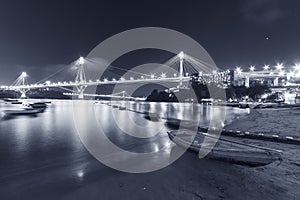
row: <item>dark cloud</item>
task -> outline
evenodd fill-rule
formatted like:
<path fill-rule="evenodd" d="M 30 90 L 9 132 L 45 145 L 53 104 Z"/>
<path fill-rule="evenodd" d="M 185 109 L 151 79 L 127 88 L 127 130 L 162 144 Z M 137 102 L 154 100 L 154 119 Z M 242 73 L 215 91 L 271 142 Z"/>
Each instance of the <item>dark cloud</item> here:
<path fill-rule="evenodd" d="M 246 0 L 241 9 L 243 17 L 247 20 L 264 24 L 269 23 L 271 23 L 284 18 L 291 16 L 291 12 L 286 7 L 286 1 L 278 0 Z"/>

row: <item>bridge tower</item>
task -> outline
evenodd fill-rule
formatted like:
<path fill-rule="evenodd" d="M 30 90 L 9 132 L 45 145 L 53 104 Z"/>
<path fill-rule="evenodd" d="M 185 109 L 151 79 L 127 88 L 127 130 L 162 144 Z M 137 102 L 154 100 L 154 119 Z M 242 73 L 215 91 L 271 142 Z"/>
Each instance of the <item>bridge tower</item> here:
<path fill-rule="evenodd" d="M 184 75 L 184 64 L 183 66 L 184 60 L 184 56 L 185 58 L 184 52 L 181 51 L 178 55 L 179 59 L 180 59 L 180 63 L 178 64 L 180 64 L 179 69 L 179 77 L 180 81 L 179 86 L 182 86 L 183 82 L 182 82 Z"/>
<path fill-rule="evenodd" d="M 87 82 L 85 72 L 85 65 L 84 67 L 85 61 L 83 57 L 80 57 L 77 62 L 76 64 L 78 67 L 77 73 L 75 78 L 76 88 L 78 93 L 78 97 L 79 99 L 83 99 L 84 97 L 84 92 L 87 87 L 86 82 Z"/>
<path fill-rule="evenodd" d="M 21 84 L 20 85 L 24 87 L 19 89 L 19 90 L 21 93 L 21 98 L 26 98 L 26 93 L 28 90 L 24 88 L 26 81 L 26 79 L 28 76 L 26 72 L 22 72 L 22 74 L 20 76 Z"/>
<path fill-rule="evenodd" d="M 26 79 L 28 76 L 26 72 L 22 72 L 20 76 L 15 80 L 9 88 L 20 92 L 21 94 L 21 98 L 26 98 L 26 92 L 30 89 L 26 89 Z"/>

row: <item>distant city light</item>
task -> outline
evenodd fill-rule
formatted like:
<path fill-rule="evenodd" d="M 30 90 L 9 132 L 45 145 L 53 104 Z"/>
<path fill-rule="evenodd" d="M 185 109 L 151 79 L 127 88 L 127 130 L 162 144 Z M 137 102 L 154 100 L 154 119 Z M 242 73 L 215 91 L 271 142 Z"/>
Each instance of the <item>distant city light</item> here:
<path fill-rule="evenodd" d="M 252 73 L 255 69 L 255 66 L 250 66 L 250 68 L 249 68 Z"/>
<path fill-rule="evenodd" d="M 155 76 L 156 75 L 152 74 L 149 76 L 153 79 Z"/>
<path fill-rule="evenodd" d="M 280 76 L 282 76 L 286 73 L 285 72 L 284 70 L 280 70 L 279 73 Z"/>
<path fill-rule="evenodd" d="M 49 81 L 44 82 L 48 85 L 50 85 L 52 83 Z"/>
<path fill-rule="evenodd" d="M 266 71 L 270 69 L 269 65 L 264 65 L 263 69 Z"/>
<path fill-rule="evenodd" d="M 242 69 L 240 67 L 236 67 L 236 71 L 239 75 L 240 74 L 242 73 Z"/>

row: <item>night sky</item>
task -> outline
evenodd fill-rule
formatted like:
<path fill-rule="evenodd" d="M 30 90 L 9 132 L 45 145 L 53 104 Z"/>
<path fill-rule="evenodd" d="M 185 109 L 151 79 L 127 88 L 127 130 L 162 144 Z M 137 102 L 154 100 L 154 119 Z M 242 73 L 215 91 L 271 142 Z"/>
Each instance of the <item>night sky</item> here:
<path fill-rule="evenodd" d="M 68 64 L 81 56 L 85 56 L 98 44 L 107 38 L 122 31 L 134 28 L 149 26 L 170 28 L 188 35 L 200 43 L 210 54 L 220 68 L 242 66 L 272 64 L 282 62 L 291 64 L 300 60 L 300 0 L 231 0 L 165 1 L 110 1 L 102 1 L 98 0 L 92 1 L 61 1 L 50 0 L 46 1 L 34 1 L 28 0 L 24 1 L 2 0 L 0 4 L 0 84 L 10 84 L 23 70 L 33 75 L 33 82 L 38 80 L 58 70 L 62 64 Z"/>

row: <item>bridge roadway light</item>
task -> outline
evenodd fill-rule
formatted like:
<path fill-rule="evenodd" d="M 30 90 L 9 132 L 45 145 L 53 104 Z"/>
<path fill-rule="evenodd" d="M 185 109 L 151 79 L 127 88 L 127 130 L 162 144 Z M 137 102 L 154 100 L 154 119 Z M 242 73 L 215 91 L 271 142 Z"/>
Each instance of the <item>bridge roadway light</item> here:
<path fill-rule="evenodd" d="M 275 68 L 280 71 L 280 69 L 281 71 L 284 67 L 282 63 L 277 63 L 277 66 L 276 64 Z"/>
<path fill-rule="evenodd" d="M 162 78 L 166 78 L 166 74 L 164 73 L 162 73 L 161 76 Z"/>
<path fill-rule="evenodd" d="M 52 83 L 49 81 L 44 82 L 47 84 L 45 85 L 50 85 Z"/>
<path fill-rule="evenodd" d="M 296 64 L 295 63 L 294 69 L 296 70 L 300 70 L 300 63 Z"/>
<path fill-rule="evenodd" d="M 269 70 L 270 66 L 269 68 L 269 65 L 264 65 L 263 69 L 266 71 Z"/>
<path fill-rule="evenodd" d="M 254 72 L 255 70 L 255 66 L 250 66 L 250 68 L 249 68 L 251 72 Z"/>
<path fill-rule="evenodd" d="M 156 77 L 154 76 L 156 75 L 152 74 L 149 76 L 153 79 Z"/>

